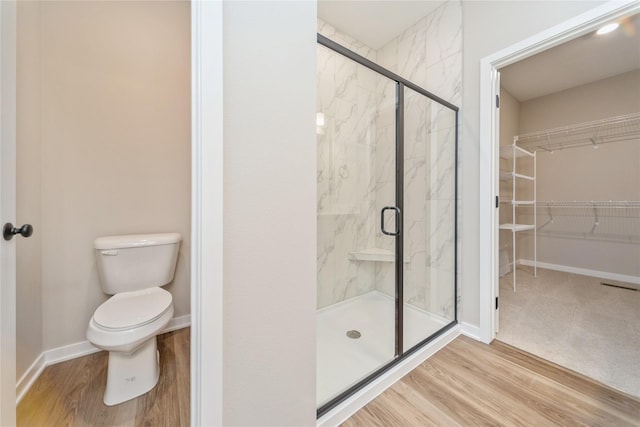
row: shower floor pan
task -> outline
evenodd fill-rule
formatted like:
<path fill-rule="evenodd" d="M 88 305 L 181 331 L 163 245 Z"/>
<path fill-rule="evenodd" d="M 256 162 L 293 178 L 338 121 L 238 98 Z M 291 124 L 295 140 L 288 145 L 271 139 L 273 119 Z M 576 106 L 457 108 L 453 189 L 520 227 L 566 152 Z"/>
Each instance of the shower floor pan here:
<path fill-rule="evenodd" d="M 395 330 L 395 310 L 393 298 L 378 291 L 374 291 L 318 310 L 317 315 L 317 405 L 318 407 L 392 360 L 394 356 Z M 449 322 L 405 303 L 404 310 L 404 349 L 408 349 L 444 327 Z"/>

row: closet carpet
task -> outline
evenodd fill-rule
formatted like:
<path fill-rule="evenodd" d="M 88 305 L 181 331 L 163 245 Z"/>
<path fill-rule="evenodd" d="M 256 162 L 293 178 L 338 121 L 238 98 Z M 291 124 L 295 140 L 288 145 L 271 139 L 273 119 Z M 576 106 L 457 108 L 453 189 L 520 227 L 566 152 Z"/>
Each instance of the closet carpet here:
<path fill-rule="evenodd" d="M 629 394 L 640 397 L 640 291 L 602 285 L 601 282 L 622 286 L 637 286 L 590 277 L 538 268 L 538 274 L 535 278 L 531 267 L 519 267 L 517 271 L 517 291 L 512 290 L 512 272 L 500 279 L 500 315 L 498 340 L 585 375 Z"/>

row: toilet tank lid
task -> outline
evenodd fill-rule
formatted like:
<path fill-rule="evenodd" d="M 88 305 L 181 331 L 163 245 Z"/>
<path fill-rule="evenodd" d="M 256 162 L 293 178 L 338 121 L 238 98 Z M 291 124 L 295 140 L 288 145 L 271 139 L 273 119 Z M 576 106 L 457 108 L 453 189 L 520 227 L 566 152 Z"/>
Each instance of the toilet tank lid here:
<path fill-rule="evenodd" d="M 181 235 L 178 233 L 158 233 L 156 234 L 123 235 L 100 237 L 95 239 L 94 244 L 94 249 L 112 249 L 127 248 L 149 246 L 154 246 L 172 244 L 178 243 L 181 239 Z"/>

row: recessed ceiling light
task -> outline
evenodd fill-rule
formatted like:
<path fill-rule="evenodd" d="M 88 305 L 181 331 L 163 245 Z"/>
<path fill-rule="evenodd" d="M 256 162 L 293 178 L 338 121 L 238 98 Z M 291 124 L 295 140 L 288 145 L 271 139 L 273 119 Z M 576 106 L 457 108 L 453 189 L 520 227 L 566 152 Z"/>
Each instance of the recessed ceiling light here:
<path fill-rule="evenodd" d="M 619 27 L 619 23 L 612 23 L 604 26 L 597 30 L 596 34 L 601 35 L 609 33 L 615 30 Z"/>

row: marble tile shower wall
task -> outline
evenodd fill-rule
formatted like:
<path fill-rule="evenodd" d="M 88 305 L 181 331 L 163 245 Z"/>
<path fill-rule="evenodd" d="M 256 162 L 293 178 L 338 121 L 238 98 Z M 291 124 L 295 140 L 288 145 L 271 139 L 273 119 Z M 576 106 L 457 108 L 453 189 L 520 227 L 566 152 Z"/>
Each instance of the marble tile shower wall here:
<path fill-rule="evenodd" d="M 405 165 L 404 232 L 404 289 L 405 301 L 417 307 L 451 320 L 454 315 L 454 292 L 452 284 L 455 276 L 454 212 L 455 208 L 455 113 L 407 89 L 405 95 L 405 144 L 404 159 Z M 460 1 L 449 1 L 413 25 L 377 52 L 378 63 L 455 105 L 459 105 L 461 100 L 462 62 L 462 20 Z M 394 295 L 391 266 L 379 264 L 376 268 L 377 288 L 390 295 Z M 391 142 L 380 128 L 378 144 L 386 145 Z M 378 245 L 385 245 L 384 239 L 380 237 Z"/>
<path fill-rule="evenodd" d="M 325 113 L 325 127 L 318 140 L 318 309 L 376 289 L 394 296 L 394 272 L 392 263 L 350 261 L 348 253 L 356 249 L 376 247 L 393 251 L 394 240 L 379 232 L 379 213 L 383 206 L 394 204 L 395 132 L 395 94 L 387 79 L 360 72 L 358 65 L 341 62 L 346 60 L 319 46 L 319 66 L 318 108 Z M 420 95 L 407 91 L 405 102 L 405 245 L 404 249 L 405 301 L 419 308 L 453 319 L 454 240 L 455 178 L 455 114 Z M 319 22 L 319 32 L 456 105 L 461 101 L 461 7 L 459 1 L 450 1 L 416 23 L 377 52 L 323 22 Z M 358 122 L 346 126 L 345 101 L 350 114 L 358 114 Z M 343 177 L 345 164 L 349 172 L 357 173 L 357 179 L 348 180 Z M 348 144 L 349 133 L 357 136 Z M 371 93 L 372 78 L 376 89 Z"/>
<path fill-rule="evenodd" d="M 373 197 L 376 116 L 377 94 L 377 74 L 322 46 L 318 46 L 318 112 L 323 115 L 323 123 L 319 122 L 317 128 L 318 159 L 317 180 L 318 202 L 318 274 L 317 307 L 322 308 L 375 289 L 374 276 L 374 267 L 372 263 L 350 261 L 350 254 L 359 249 L 373 246 L 373 232 L 375 217 Z M 318 32 L 371 60 L 376 61 L 376 54 L 374 50 L 340 32 L 330 25 L 319 20 Z"/>
<path fill-rule="evenodd" d="M 462 62 L 462 11 L 460 1 L 448 1 L 431 13 L 423 18 L 387 44 L 377 51 L 377 62 L 382 66 L 396 73 L 433 93 L 441 98 L 458 106 L 461 100 Z"/>

